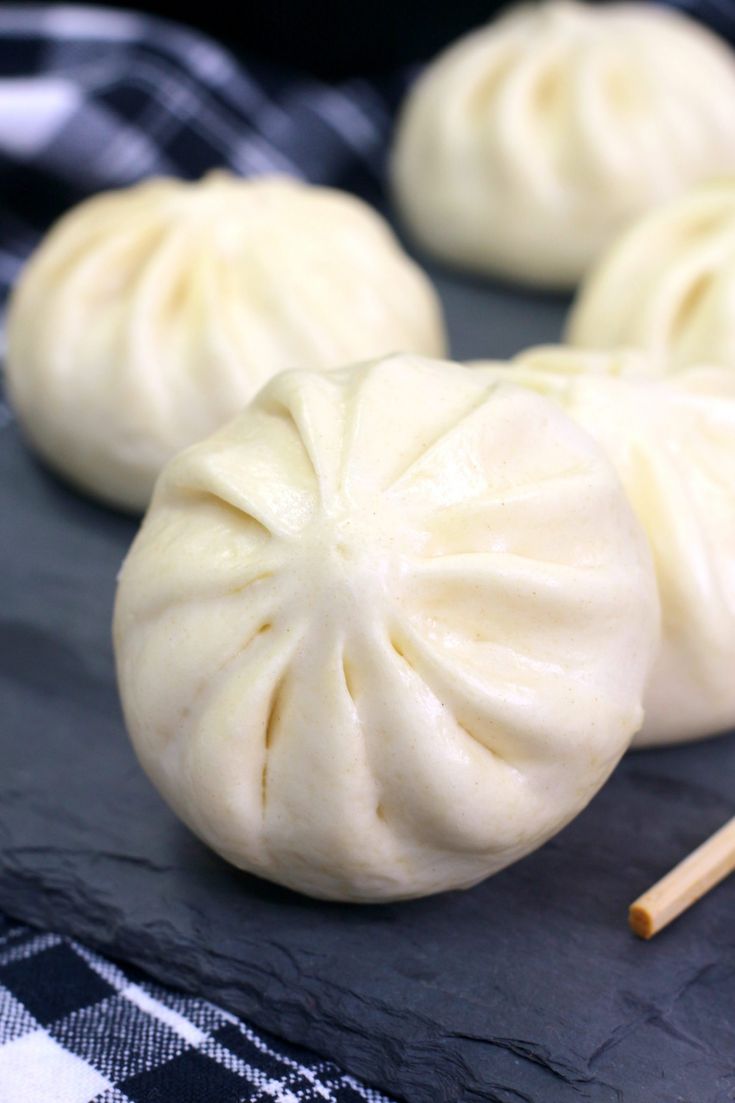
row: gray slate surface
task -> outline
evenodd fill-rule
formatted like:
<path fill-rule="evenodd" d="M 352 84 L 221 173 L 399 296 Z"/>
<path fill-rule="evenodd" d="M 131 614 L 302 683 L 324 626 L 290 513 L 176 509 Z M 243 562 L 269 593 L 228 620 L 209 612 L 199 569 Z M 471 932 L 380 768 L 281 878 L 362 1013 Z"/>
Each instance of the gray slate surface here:
<path fill-rule="evenodd" d="M 0 908 L 19 918 L 74 935 L 107 953 L 135 962 L 163 981 L 208 996 L 260 1025 L 331 1057 L 351 1071 L 412 1103 L 568 1103 L 730 1103 L 735 1097 L 735 879 L 731 879 L 652 944 L 642 944 L 627 933 L 627 902 L 733 813 L 735 805 L 735 735 L 684 748 L 630 755 L 584 814 L 539 852 L 473 890 L 401 905 L 358 908 L 313 902 L 228 868 L 180 826 L 143 777 L 125 738 L 116 698 L 109 630 L 115 574 L 136 525 L 73 494 L 35 463 L 10 423 L 0 431 Z M 562 303 L 441 277 L 457 357 L 501 355 L 559 335 Z"/>

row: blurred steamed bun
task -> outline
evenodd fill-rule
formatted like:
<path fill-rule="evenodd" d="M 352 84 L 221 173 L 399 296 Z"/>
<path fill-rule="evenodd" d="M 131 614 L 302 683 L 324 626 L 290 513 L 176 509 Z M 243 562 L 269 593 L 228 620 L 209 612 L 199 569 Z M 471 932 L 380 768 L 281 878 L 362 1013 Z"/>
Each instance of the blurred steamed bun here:
<path fill-rule="evenodd" d="M 12 297 L 8 321 L 8 380 L 11 398 L 30 441 L 51 465 L 80 487 L 114 505 L 139 511 L 147 505 L 157 473 L 174 453 L 214 430 L 237 412 L 272 375 L 289 367 L 330 369 L 347 360 L 401 350 L 439 354 L 445 349 L 439 303 L 425 275 L 403 252 L 381 216 L 349 194 L 281 178 L 241 179 L 215 172 L 197 183 L 160 178 L 86 201 L 62 218 L 31 258 Z"/>
<path fill-rule="evenodd" d="M 645 724 L 634 742 L 638 745 L 663 744 L 712 735 L 735 726 L 735 373 L 725 369 L 693 368 L 668 377 L 659 376 L 643 356 L 632 354 L 594 354 L 566 348 L 535 349 L 520 356 L 515 367 L 499 369 L 498 379 L 509 378 L 555 400 L 605 448 L 616 467 L 633 506 L 649 539 L 657 574 L 662 617 L 662 641 L 644 701 Z"/>
<path fill-rule="evenodd" d="M 289 372 L 274 379 L 232 423 L 172 460 L 160 478 L 149 512 L 121 573 L 114 620 L 118 677 L 128 728 L 142 764 L 173 808 L 211 846 L 235 865 L 318 897 L 368 901 L 403 898 L 472 885 L 538 846 L 582 809 L 611 771 L 641 722 L 641 696 L 657 640 L 658 609 L 648 548 L 613 469 L 598 445 L 551 402 L 460 365 L 402 356 L 325 373 Z"/>
<path fill-rule="evenodd" d="M 654 5 L 630 3 L 592 5 L 563 0 L 523 6 L 460 40 L 430 65 L 409 94 L 397 131 L 392 166 L 394 189 L 400 211 L 416 238 L 434 253 L 459 266 L 550 287 L 572 287 L 620 229 L 642 213 L 712 175 L 735 169 L 735 58 L 724 42 L 684 15 Z"/>
<path fill-rule="evenodd" d="M 589 275 L 579 293 L 568 326 L 568 339 L 572 345 L 590 348 L 638 347 L 649 351 L 667 371 L 705 362 L 735 368 L 735 176 L 712 182 L 680 197 L 638 222 L 616 241 Z"/>

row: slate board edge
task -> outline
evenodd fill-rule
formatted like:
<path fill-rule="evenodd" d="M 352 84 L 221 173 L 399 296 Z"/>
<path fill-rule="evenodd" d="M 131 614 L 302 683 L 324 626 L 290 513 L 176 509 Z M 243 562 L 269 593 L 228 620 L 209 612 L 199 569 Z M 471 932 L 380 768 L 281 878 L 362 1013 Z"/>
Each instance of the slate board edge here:
<path fill-rule="evenodd" d="M 228 983 L 217 971 L 215 958 L 208 954 L 207 980 L 203 981 L 202 971 L 181 965 L 188 948 L 158 932 L 158 954 L 150 955 L 136 937 L 135 930 L 126 926 L 114 905 L 105 910 L 92 893 L 78 896 L 79 908 L 73 923 L 65 922 L 66 909 L 54 907 L 54 892 L 46 875 L 31 876 L 26 865 L 14 869 L 12 848 L 3 847 L 4 866 L 0 868 L 0 910 L 15 920 L 79 940 L 99 952 L 137 966 L 159 982 L 208 999 L 227 1010 L 292 1043 L 306 1047 L 356 1077 L 394 1097 L 402 1097 L 414 1103 L 506 1102 L 503 1098 L 480 1083 L 461 1055 L 461 1040 L 447 1035 L 438 1023 L 404 1010 L 402 1017 L 423 1035 L 421 1044 L 398 1042 L 390 1028 L 395 1016 L 388 1008 L 373 1000 L 369 1035 L 359 1030 L 363 999 L 320 978 L 319 986 L 333 990 L 339 1001 L 339 1016 L 330 1020 L 322 999 L 320 1009 L 315 1008 L 307 970 L 299 970 L 299 984 L 284 989 L 276 971 L 269 969 L 266 960 L 259 969 L 252 961 L 241 961 L 237 981 Z M 547 1097 L 549 1103 L 563 1099 L 558 1071 L 549 1068 L 550 1087 L 555 1084 L 555 1094 Z M 461 1097 L 435 1077 L 443 1064 L 447 1064 L 447 1084 L 463 1084 Z M 384 1042 L 376 1045 L 376 1021 L 385 1020 Z M 419 1071 L 428 1067 L 431 1055 L 432 1084 L 426 1083 Z M 278 993 L 269 994 L 264 978 L 279 985 Z M 394 1052 L 382 1068 L 377 1061 L 377 1055 Z M 194 961 L 202 954 L 202 946 L 189 946 Z M 507 1047 L 501 1040 L 483 1039 L 483 1044 Z M 524 1058 L 538 1067 L 543 1058 L 533 1055 Z M 274 942 L 263 945 L 264 952 L 273 952 Z M 345 1010 L 351 1010 L 351 1027 L 344 1017 Z M 223 958 L 224 969 L 231 969 L 231 959 Z M 59 899 L 68 902 L 68 893 L 62 892 Z M 511 1085 L 505 1089 L 515 1095 Z"/>

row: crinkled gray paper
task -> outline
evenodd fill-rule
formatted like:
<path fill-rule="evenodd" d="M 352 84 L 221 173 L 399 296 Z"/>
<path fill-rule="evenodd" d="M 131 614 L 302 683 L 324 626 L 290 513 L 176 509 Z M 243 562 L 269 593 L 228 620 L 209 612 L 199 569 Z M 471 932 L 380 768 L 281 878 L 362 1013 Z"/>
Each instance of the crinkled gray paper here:
<path fill-rule="evenodd" d="M 66 490 L 31 459 L 10 421 L 0 431 L 0 910 L 57 930 L 141 966 L 164 981 L 207 996 L 262 1026 L 328 1056 L 365 1079 L 413 1103 L 492 1101 L 507 1103 L 730 1103 L 735 1097 L 735 878 L 728 881 L 649 945 L 636 940 L 626 928 L 627 903 L 731 815 L 735 807 L 735 736 L 672 750 L 632 754 L 582 816 L 542 850 L 474 890 L 396 906 L 346 907 L 310 901 L 228 868 L 179 825 L 143 776 L 126 741 L 116 699 L 109 629 L 115 575 L 136 525 Z M 559 335 L 563 304 L 443 278 L 456 356 L 499 356 Z"/>

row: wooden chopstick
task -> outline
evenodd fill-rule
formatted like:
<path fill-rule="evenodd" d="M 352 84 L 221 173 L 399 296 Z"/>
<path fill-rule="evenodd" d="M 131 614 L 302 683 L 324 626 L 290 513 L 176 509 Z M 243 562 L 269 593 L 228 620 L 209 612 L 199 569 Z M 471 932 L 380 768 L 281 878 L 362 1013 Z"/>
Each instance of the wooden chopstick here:
<path fill-rule="evenodd" d="M 635 901 L 629 908 L 629 924 L 634 933 L 644 939 L 650 939 L 727 876 L 735 870 L 735 816 Z"/>

